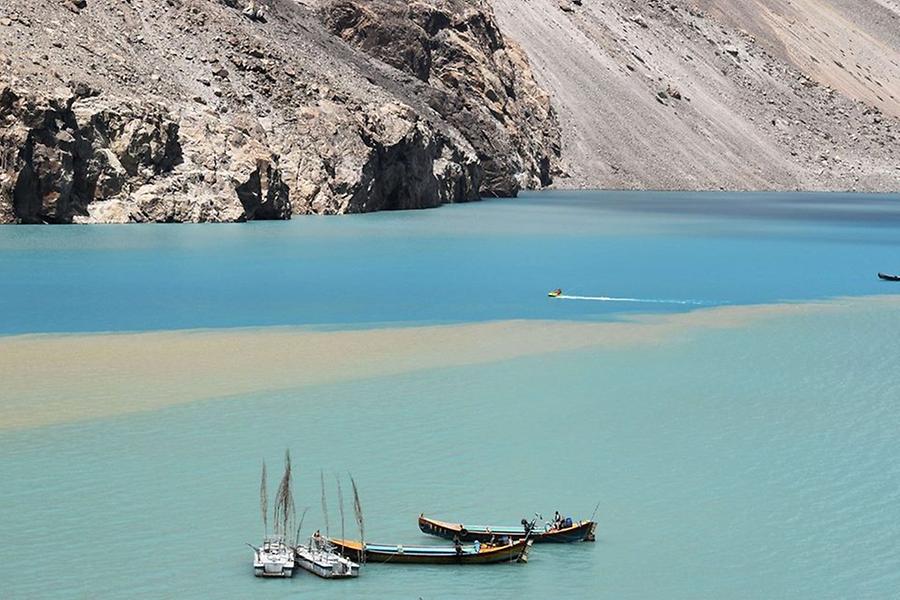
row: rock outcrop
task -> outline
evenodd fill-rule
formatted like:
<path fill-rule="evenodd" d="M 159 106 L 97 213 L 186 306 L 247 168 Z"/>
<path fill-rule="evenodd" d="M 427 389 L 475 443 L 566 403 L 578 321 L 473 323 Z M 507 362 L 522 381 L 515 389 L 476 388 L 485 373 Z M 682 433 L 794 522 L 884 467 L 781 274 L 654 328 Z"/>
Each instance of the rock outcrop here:
<path fill-rule="evenodd" d="M 431 107 L 461 132 L 477 152 L 484 170 L 483 191 L 488 195 L 514 196 L 519 189 L 545 186 L 552 182 L 551 170 L 555 167 L 560 151 L 559 133 L 555 113 L 548 95 L 534 82 L 528 62 L 519 46 L 502 36 L 489 5 L 479 0 L 365 0 L 329 0 L 321 9 L 322 18 L 329 30 L 374 57 L 414 76 L 425 84 L 419 93 Z"/>
<path fill-rule="evenodd" d="M 6 86 L 0 92 L 0 221 L 21 223 L 229 221 L 288 218 L 290 214 L 289 196 L 279 171 L 277 157 L 247 135 L 213 115 L 196 110 L 175 116 L 162 106 L 152 102 L 131 102 L 104 96 L 83 85 L 71 90 L 62 87 L 49 96 L 33 95 Z"/>
<path fill-rule="evenodd" d="M 368 13 L 372 30 L 414 48 L 403 36 L 421 33 L 425 64 L 417 65 L 415 56 L 387 65 L 331 20 L 337 5 L 316 0 L 273 0 L 265 5 L 238 0 L 157 0 L 63 3 L 53 0 L 33 0 L 28 7 L 0 5 L 0 222 L 232 221 L 288 218 L 293 214 L 326 214 L 429 207 L 478 199 L 482 194 L 513 195 L 520 189 L 548 184 L 559 152 L 558 128 L 547 96 L 535 84 L 523 54 L 501 36 L 488 6 L 480 0 L 455 0 L 432 5 L 412 0 L 376 6 Z M 403 20 L 390 11 L 407 9 Z"/>
<path fill-rule="evenodd" d="M 283 137 L 286 171 L 291 188 L 294 213 L 334 214 L 431 207 L 446 203 L 471 201 L 478 198 L 483 169 L 475 152 L 462 138 L 435 129 L 429 122 L 407 105 L 397 102 L 374 105 L 348 106 L 328 99 L 303 107 L 294 133 Z"/>

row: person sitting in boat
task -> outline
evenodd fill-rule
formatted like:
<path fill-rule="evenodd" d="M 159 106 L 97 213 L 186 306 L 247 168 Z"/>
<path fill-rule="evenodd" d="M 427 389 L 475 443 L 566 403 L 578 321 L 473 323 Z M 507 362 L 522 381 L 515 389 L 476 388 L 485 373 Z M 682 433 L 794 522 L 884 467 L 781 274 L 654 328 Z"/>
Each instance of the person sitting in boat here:
<path fill-rule="evenodd" d="M 490 527 L 486 527 L 485 529 L 485 533 L 490 535 L 489 539 L 486 541 L 486 545 L 490 547 L 494 546 L 496 542 L 496 538 L 497 536 L 491 531 Z"/>
<path fill-rule="evenodd" d="M 557 511 L 554 517 L 554 521 L 551 526 L 551 530 L 558 530 L 565 529 L 569 528 L 573 526 L 573 518 L 564 516 Z"/>

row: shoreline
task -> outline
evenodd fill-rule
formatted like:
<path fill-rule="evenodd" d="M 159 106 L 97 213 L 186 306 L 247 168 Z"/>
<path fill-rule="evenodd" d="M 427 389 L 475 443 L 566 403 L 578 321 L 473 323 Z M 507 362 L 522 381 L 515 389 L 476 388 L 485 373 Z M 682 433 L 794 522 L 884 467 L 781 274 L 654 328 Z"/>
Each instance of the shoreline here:
<path fill-rule="evenodd" d="M 69 222 L 44 222 L 38 223 L 15 221 L 6 222 L 0 221 L 0 232 L 5 227 L 37 227 L 50 226 L 65 227 L 135 225 L 169 226 L 174 225 L 235 225 L 264 222 L 285 222 L 307 218 L 328 218 L 357 217 L 379 213 L 403 213 L 436 210 L 450 206 L 499 201 L 514 202 L 519 199 L 545 193 L 568 193 L 649 194 L 692 194 L 702 197 L 714 197 L 718 194 L 779 195 L 822 196 L 853 196 L 882 197 L 900 201 L 900 188 L 803 188 L 777 187 L 755 188 L 721 187 L 717 188 L 705 187 L 600 187 L 590 184 L 578 184 L 566 185 L 556 182 L 539 189 L 520 189 L 515 195 L 497 196 L 481 196 L 466 200 L 431 203 L 427 205 L 397 209 L 380 209 L 359 212 L 353 211 L 332 213 L 292 212 L 283 217 L 223 220 L 190 220 L 157 221 L 151 220 L 103 221 L 81 220 Z"/>

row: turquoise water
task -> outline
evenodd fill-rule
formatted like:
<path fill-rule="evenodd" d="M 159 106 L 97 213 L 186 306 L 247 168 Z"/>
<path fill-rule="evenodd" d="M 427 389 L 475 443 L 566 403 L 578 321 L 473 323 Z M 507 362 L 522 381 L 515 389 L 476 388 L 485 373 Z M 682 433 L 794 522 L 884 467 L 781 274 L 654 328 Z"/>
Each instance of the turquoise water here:
<path fill-rule="evenodd" d="M 445 323 L 516 318 L 603 319 L 624 311 L 643 312 L 647 306 L 581 302 L 547 303 L 546 291 L 559 286 L 576 295 L 698 300 L 709 303 L 743 303 L 885 292 L 885 286 L 873 277 L 878 270 L 900 271 L 900 201 L 896 195 L 663 194 L 556 192 L 509 200 L 443 207 L 439 210 L 229 225 L 16 227 L 0 230 L 0 333 L 136 330 L 298 324 L 342 327 L 390 323 Z M 652 307 L 654 311 L 686 309 L 673 305 Z"/>
<path fill-rule="evenodd" d="M 0 429 L 0 598 L 289 598 L 549 598 L 891 598 L 900 587 L 900 410 L 898 302 L 854 301 L 825 312 L 802 311 L 725 330 L 683 330 L 645 346 L 586 350 L 198 402 L 139 414 L 15 431 Z M 225 227 L 3 228 L 0 232 L 0 331 L 90 331 L 298 323 L 348 327 L 515 318 L 612 319 L 627 311 L 685 311 L 697 307 L 547 300 L 545 290 L 558 285 L 575 294 L 740 303 L 888 293 L 896 288 L 873 280 L 875 270 L 900 271 L 900 198 L 881 197 L 620 195 L 584 193 L 532 195 L 519 202 L 493 202 L 422 212 Z M 477 568 L 369 566 L 357 581 L 327 582 L 303 575 L 289 581 L 259 581 L 250 575 L 248 542 L 259 541 L 258 465 L 266 457 L 274 473 L 287 445 L 298 467 L 297 505 L 311 507 L 306 527 L 320 527 L 318 475 L 352 472 L 360 486 L 372 542 L 425 543 L 414 522 L 419 512 L 464 521 L 510 522 L 536 511 L 588 515 L 598 501 L 598 543 L 535 547 L 529 564 Z M 332 500 L 332 534 L 339 520 Z"/>

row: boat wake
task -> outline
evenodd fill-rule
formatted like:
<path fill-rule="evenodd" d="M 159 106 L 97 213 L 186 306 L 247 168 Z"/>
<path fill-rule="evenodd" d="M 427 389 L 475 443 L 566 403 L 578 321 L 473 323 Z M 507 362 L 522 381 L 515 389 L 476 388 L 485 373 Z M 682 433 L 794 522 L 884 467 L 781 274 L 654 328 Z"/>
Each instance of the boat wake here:
<path fill-rule="evenodd" d="M 635 303 L 658 304 L 673 304 L 682 305 L 711 306 L 719 303 L 697 300 L 663 299 L 630 298 L 624 297 L 564 295 L 558 295 L 556 299 L 607 302 Z"/>

